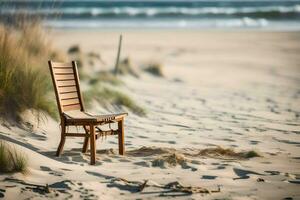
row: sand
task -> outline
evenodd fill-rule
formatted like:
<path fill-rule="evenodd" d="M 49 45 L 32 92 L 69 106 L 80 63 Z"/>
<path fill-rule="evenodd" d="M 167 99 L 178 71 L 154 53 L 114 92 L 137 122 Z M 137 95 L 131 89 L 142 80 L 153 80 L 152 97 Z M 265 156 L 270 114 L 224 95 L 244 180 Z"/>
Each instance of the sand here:
<path fill-rule="evenodd" d="M 59 124 L 49 117 L 39 124 L 30 112 L 24 113 L 28 122 L 26 128 L 0 126 L 0 138 L 14 144 L 29 156 L 29 172 L 24 175 L 19 173 L 6 175 L 0 174 L 0 194 L 6 199 L 52 199 L 151 199 L 175 197 L 181 199 L 300 199 L 300 137 L 300 36 L 299 32 L 227 31 L 188 31 L 152 30 L 146 31 L 128 30 L 122 32 L 123 38 L 122 58 L 129 57 L 140 74 L 139 78 L 128 76 L 120 77 L 125 84 L 119 88 L 128 94 L 147 110 L 147 117 L 141 117 L 130 112 L 125 122 L 126 156 L 117 155 L 117 139 L 113 137 L 97 141 L 97 161 L 95 166 L 89 165 L 89 153 L 85 154 L 79 153 L 83 140 L 77 138 L 67 139 L 62 156 L 58 158 L 54 156 L 59 140 Z M 87 73 L 113 68 L 117 50 L 118 36 L 121 32 L 117 30 L 103 31 L 54 30 L 49 34 L 57 48 L 65 52 L 70 46 L 78 44 L 84 52 L 100 53 L 103 63 L 86 69 Z M 253 150 L 259 153 L 261 157 L 248 158 L 230 156 L 203 150 L 217 147 L 230 148 L 239 153 Z M 152 62 L 162 63 L 164 77 L 155 77 L 138 69 Z M 99 106 L 95 109 L 100 112 L 112 111 Z M 193 186 L 184 192 L 182 187 Z M 50 192 L 44 188 L 48 183 Z M 145 188 L 140 191 L 146 179 Z"/>

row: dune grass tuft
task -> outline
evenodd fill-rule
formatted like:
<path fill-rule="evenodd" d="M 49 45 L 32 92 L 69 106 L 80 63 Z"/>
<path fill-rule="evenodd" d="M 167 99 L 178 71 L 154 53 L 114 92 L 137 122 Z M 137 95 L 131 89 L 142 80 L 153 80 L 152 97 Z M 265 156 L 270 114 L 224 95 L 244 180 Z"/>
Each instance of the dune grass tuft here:
<path fill-rule="evenodd" d="M 100 71 L 102 72 L 98 72 L 95 77 L 90 79 L 89 84 L 94 85 L 98 83 L 104 82 L 102 83 L 108 83 L 112 85 L 121 85 L 123 83 L 120 79 L 110 72 L 106 71 Z"/>
<path fill-rule="evenodd" d="M 98 53 L 93 52 L 89 52 L 87 55 L 88 57 L 93 58 L 100 60 L 102 60 L 100 54 Z"/>
<path fill-rule="evenodd" d="M 246 158 L 261 157 L 261 155 L 257 152 L 253 150 L 245 152 L 244 153 L 244 157 Z"/>
<path fill-rule="evenodd" d="M 80 53 L 81 51 L 79 45 L 75 45 L 71 46 L 68 50 L 68 54 Z"/>
<path fill-rule="evenodd" d="M 162 65 L 158 63 L 150 63 L 149 65 L 144 68 L 144 72 L 145 71 L 155 76 L 161 77 L 165 76 L 164 75 L 162 71 Z"/>
<path fill-rule="evenodd" d="M 184 166 L 188 163 L 187 162 L 186 158 L 182 155 L 174 152 L 175 153 L 168 154 L 160 157 L 152 161 L 152 166 L 155 167 L 165 167 L 169 166 L 174 167 L 178 165 Z"/>
<path fill-rule="evenodd" d="M 235 159 L 246 159 L 256 157 L 260 157 L 260 154 L 253 150 L 244 152 L 237 152 L 230 148 L 214 147 L 216 148 L 209 148 L 201 150 L 201 151 L 197 154 L 201 156 L 216 157 L 223 157 Z"/>
<path fill-rule="evenodd" d="M 9 119 L 20 121 L 20 114 L 27 109 L 34 109 L 48 113 L 55 118 L 57 117 L 55 103 L 49 99 L 49 93 L 51 86 L 51 81 L 48 73 L 47 64 L 47 60 L 58 57 L 59 53 L 52 51 L 49 46 L 49 42 L 44 37 L 41 32 L 38 25 L 34 24 L 28 24 L 27 26 L 23 25 L 21 29 L 16 29 L 10 28 L 0 25 L 0 116 Z"/>
<path fill-rule="evenodd" d="M 23 153 L 19 151 L 14 147 L 10 145 L 3 141 L 0 141 L 0 172 L 3 173 L 9 173 L 18 172 L 25 173 L 27 172 L 28 160 L 27 156 L 23 154 Z"/>
<path fill-rule="evenodd" d="M 136 70 L 135 70 L 133 66 L 130 58 L 128 57 L 122 60 L 121 61 L 119 65 L 118 72 L 118 74 L 125 75 L 131 75 L 137 78 L 139 77 L 139 75 Z"/>
<path fill-rule="evenodd" d="M 124 106 L 133 112 L 141 116 L 142 116 L 146 115 L 146 111 L 141 107 L 134 102 L 130 97 L 123 93 L 114 89 L 97 84 L 87 91 L 83 93 L 85 101 L 90 102 L 94 99 L 98 102 L 104 106 L 113 105 L 120 107 Z"/>

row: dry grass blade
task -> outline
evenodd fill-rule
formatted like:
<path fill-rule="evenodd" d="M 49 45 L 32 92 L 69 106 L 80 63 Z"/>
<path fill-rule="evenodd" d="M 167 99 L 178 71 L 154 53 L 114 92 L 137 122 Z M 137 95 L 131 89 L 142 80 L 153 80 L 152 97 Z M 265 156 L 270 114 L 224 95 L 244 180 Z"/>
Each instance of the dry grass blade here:
<path fill-rule="evenodd" d="M 57 117 L 54 102 L 49 100 L 50 83 L 50 78 L 45 66 L 45 60 L 55 57 L 59 55 L 57 52 L 52 51 L 48 41 L 43 33 L 40 26 L 36 24 L 24 24 L 17 29 L 0 25 L 0 116 L 8 120 L 20 121 L 20 114 L 27 109 L 33 109 L 45 112 L 49 114 L 53 117 Z"/>
<path fill-rule="evenodd" d="M 152 162 L 152 166 L 157 167 L 155 166 L 161 167 L 165 167 L 166 164 L 173 167 L 177 166 L 178 164 L 182 166 L 185 166 L 187 163 L 187 161 L 183 155 L 177 153 L 174 153 L 170 154 L 164 155 L 159 158 L 158 158 L 153 161 Z"/>
<path fill-rule="evenodd" d="M 230 148 L 214 147 L 216 148 L 209 148 L 201 150 L 195 155 L 190 155 L 193 156 L 203 156 L 220 158 L 225 159 L 246 159 L 256 157 L 260 157 L 261 155 L 253 150 L 244 152 L 237 152 Z"/>
<path fill-rule="evenodd" d="M 164 76 L 162 68 L 163 68 L 161 64 L 157 63 L 151 63 L 149 64 L 144 69 L 144 71 L 149 73 L 155 76 L 162 77 Z"/>
<path fill-rule="evenodd" d="M 125 75 L 131 75 L 137 78 L 139 77 L 139 75 L 133 66 L 130 58 L 126 58 L 124 59 L 120 62 L 118 70 L 118 74 Z"/>
<path fill-rule="evenodd" d="M 23 154 L 23 153 L 19 151 L 14 147 L 10 145 L 3 141 L 0 141 L 0 172 L 5 173 L 18 172 L 25 173 L 23 174 L 27 173 L 28 169 L 27 171 L 28 160 L 27 156 Z"/>
<path fill-rule="evenodd" d="M 220 192 L 220 188 L 219 186 L 217 190 L 209 190 L 206 188 L 194 186 L 185 186 L 179 182 L 177 181 L 169 183 L 164 186 L 165 189 L 171 189 L 172 191 L 179 192 L 187 193 L 191 194 L 200 193 L 207 193 L 205 194 Z"/>
<path fill-rule="evenodd" d="M 121 187 L 120 184 L 122 184 L 124 189 L 124 186 L 128 186 L 125 188 L 129 190 L 132 192 L 141 192 L 143 191 L 145 187 L 154 187 L 163 189 L 167 189 L 173 192 L 178 192 L 190 194 L 201 193 L 207 194 L 221 192 L 221 190 L 219 186 L 218 189 L 214 190 L 210 190 L 206 188 L 195 186 L 185 186 L 179 182 L 177 181 L 168 183 L 168 184 L 163 185 L 155 183 L 156 182 L 149 183 L 149 180 L 145 180 L 144 182 L 138 181 L 130 181 L 126 179 L 122 178 L 116 178 L 111 180 L 111 186 Z"/>
<path fill-rule="evenodd" d="M 114 89 L 110 88 L 111 87 L 106 87 L 99 85 L 96 84 L 90 89 L 83 94 L 86 101 L 87 102 L 91 102 L 93 98 L 94 99 L 99 103 L 103 105 L 104 106 L 113 105 L 121 108 L 123 106 L 127 108 L 138 115 L 143 116 L 147 115 L 145 109 L 135 103 L 135 101 L 128 96 L 126 94 Z"/>

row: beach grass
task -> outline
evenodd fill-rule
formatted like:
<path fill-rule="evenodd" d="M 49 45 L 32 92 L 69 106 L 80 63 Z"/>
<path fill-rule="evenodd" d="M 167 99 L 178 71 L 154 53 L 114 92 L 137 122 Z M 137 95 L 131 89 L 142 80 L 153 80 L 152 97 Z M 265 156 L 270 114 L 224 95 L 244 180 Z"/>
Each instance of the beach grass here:
<path fill-rule="evenodd" d="M 121 61 L 118 68 L 118 74 L 125 75 L 129 75 L 133 76 L 137 78 L 139 77 L 139 75 L 135 68 L 133 66 L 131 59 L 128 57 L 121 60 Z"/>
<path fill-rule="evenodd" d="M 108 71 L 101 71 L 97 73 L 96 76 L 95 76 L 89 80 L 89 84 L 92 85 L 94 85 L 98 83 L 106 83 L 117 86 L 118 85 L 120 85 L 124 83 L 116 76 L 110 72 Z"/>
<path fill-rule="evenodd" d="M 197 154 L 201 156 L 216 157 L 224 157 L 236 159 L 247 159 L 257 157 L 261 157 L 261 155 L 257 152 L 253 150 L 241 152 L 236 152 L 234 149 L 230 148 L 224 148 L 219 146 L 214 148 L 209 148 L 203 149 Z"/>
<path fill-rule="evenodd" d="M 27 109 L 33 109 L 44 112 L 55 118 L 57 118 L 54 101 L 49 100 L 49 94 L 51 83 L 47 68 L 47 60 L 57 57 L 59 53 L 49 50 L 49 42 L 42 33 L 40 26 L 36 24 L 28 24 L 19 29 L 16 29 L 2 25 L 0 27 L 0 115 L 6 119 L 20 120 L 20 114 Z"/>
<path fill-rule="evenodd" d="M 147 65 L 143 70 L 146 72 L 151 74 L 155 76 L 162 77 L 164 76 L 162 68 L 163 68 L 161 64 L 159 63 L 154 62 Z"/>
<path fill-rule="evenodd" d="M 174 153 L 167 154 L 153 160 L 152 162 L 152 166 L 155 167 L 165 167 L 169 166 L 174 167 L 178 165 L 184 166 L 188 163 L 187 162 L 186 158 L 182 155 L 178 153 L 174 152 Z"/>
<path fill-rule="evenodd" d="M 79 46 L 80 45 L 72 45 L 74 46 L 70 46 L 68 50 L 68 54 L 77 54 L 81 52 L 81 50 Z"/>
<path fill-rule="evenodd" d="M 145 116 L 146 114 L 146 110 L 137 104 L 136 104 L 134 100 L 124 93 L 110 87 L 105 86 L 100 84 L 95 84 L 88 90 L 83 93 L 85 101 L 89 104 L 93 99 L 95 100 L 103 106 L 106 107 L 109 105 L 120 107 L 124 106 L 134 113 L 141 116 Z"/>
<path fill-rule="evenodd" d="M 244 154 L 243 154 L 245 158 L 249 158 L 260 157 L 262 156 L 257 152 L 253 150 L 249 150 L 251 151 L 244 152 Z"/>
<path fill-rule="evenodd" d="M 20 172 L 24 174 L 28 171 L 28 159 L 26 155 L 12 146 L 3 141 L 0 141 L 0 172 L 3 173 L 7 173 Z"/>

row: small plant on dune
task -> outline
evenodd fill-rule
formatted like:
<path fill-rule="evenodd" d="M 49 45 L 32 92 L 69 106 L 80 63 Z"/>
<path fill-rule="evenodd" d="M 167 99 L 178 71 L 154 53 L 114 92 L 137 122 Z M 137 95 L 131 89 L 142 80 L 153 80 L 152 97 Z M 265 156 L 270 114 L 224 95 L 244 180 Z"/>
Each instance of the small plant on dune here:
<path fill-rule="evenodd" d="M 51 82 L 46 65 L 47 65 L 46 60 L 53 58 L 50 56 L 56 56 L 60 55 L 56 52 L 49 50 L 49 44 L 39 31 L 35 24 L 29 24 L 27 28 L 24 24 L 21 30 L 0 26 L 0 116 L 9 119 L 20 121 L 20 114 L 27 109 L 34 109 L 45 112 L 56 118 L 57 116 L 54 101 L 49 100 L 49 93 L 51 86 Z"/>
<path fill-rule="evenodd" d="M 241 159 L 246 159 L 256 157 L 260 157 L 260 155 L 256 152 L 252 150 L 252 151 L 241 152 L 237 152 L 230 148 L 214 147 L 216 148 L 209 148 L 201 150 L 201 151 L 197 154 L 202 156 L 217 157 L 224 157 L 236 159 L 240 158 Z"/>
<path fill-rule="evenodd" d="M 94 58 L 101 60 L 101 58 L 100 54 L 98 54 L 94 52 L 90 52 L 86 55 L 89 57 Z"/>
<path fill-rule="evenodd" d="M 68 50 L 68 54 L 77 54 L 81 52 L 79 45 L 75 45 L 71 46 Z"/>
<path fill-rule="evenodd" d="M 87 102 L 91 102 L 93 98 L 94 99 L 98 102 L 104 106 L 110 105 L 123 106 L 127 107 L 128 109 L 137 114 L 143 116 L 147 113 L 146 112 L 143 108 L 138 105 L 129 97 L 125 94 L 114 89 L 98 85 L 94 85 L 92 88 L 85 92 L 84 93 L 84 97 L 86 101 Z"/>
<path fill-rule="evenodd" d="M 261 155 L 255 151 L 253 150 L 247 152 L 245 152 L 244 155 L 245 159 L 246 158 L 261 157 Z"/>
<path fill-rule="evenodd" d="M 132 65 L 131 59 L 127 57 L 128 58 L 123 59 L 120 63 L 118 69 L 118 74 L 125 75 L 131 75 L 138 78 L 139 76 L 138 74 Z"/>
<path fill-rule="evenodd" d="M 168 154 L 156 159 L 152 161 L 152 166 L 155 167 L 166 167 L 166 164 L 172 167 L 174 167 L 178 165 L 185 166 L 187 165 L 187 161 L 185 157 L 183 155 L 173 152 L 175 153 Z"/>
<path fill-rule="evenodd" d="M 145 71 L 155 76 L 163 77 L 164 76 L 162 70 L 162 65 L 158 63 L 150 63 L 149 65 L 144 68 L 144 72 Z"/>
<path fill-rule="evenodd" d="M 114 85 L 119 85 L 123 83 L 123 82 L 114 75 L 112 73 L 105 71 L 100 71 L 102 72 L 98 72 L 94 78 L 90 79 L 89 84 L 94 85 L 98 83 L 105 82 L 103 83 L 108 83 Z"/>
<path fill-rule="evenodd" d="M 3 141 L 0 141 L 0 172 L 3 173 L 7 173 L 18 172 L 25 173 L 29 170 L 27 170 L 28 162 L 28 158 L 23 153 L 19 151 L 14 147 L 10 145 Z"/>

